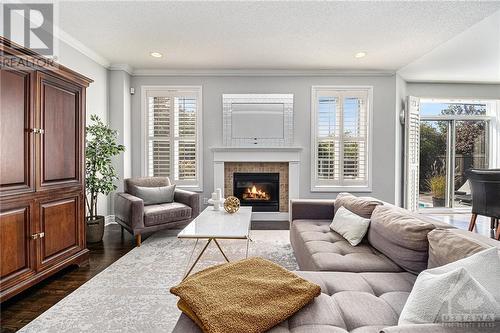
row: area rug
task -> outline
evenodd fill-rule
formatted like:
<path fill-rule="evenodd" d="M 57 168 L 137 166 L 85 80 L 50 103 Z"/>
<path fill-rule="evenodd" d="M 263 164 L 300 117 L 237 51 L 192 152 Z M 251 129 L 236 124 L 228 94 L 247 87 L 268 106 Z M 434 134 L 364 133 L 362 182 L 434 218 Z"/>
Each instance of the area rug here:
<path fill-rule="evenodd" d="M 177 239 L 173 231 L 161 231 L 148 238 L 141 247 L 135 248 L 20 330 L 20 332 L 52 333 L 61 332 L 171 332 L 180 314 L 176 306 L 177 298 L 169 293 L 169 288 L 180 282 L 187 266 L 195 241 Z M 249 245 L 249 256 L 258 256 L 266 258 L 291 270 L 298 269 L 289 241 L 289 232 L 285 230 L 258 230 L 251 232 L 252 241 Z M 221 240 L 220 244 L 230 261 L 245 258 L 246 244 L 245 240 Z M 215 245 L 211 243 L 202 258 L 196 270 L 225 261 Z M 199 241 L 192 260 L 199 252 L 206 241 Z"/>

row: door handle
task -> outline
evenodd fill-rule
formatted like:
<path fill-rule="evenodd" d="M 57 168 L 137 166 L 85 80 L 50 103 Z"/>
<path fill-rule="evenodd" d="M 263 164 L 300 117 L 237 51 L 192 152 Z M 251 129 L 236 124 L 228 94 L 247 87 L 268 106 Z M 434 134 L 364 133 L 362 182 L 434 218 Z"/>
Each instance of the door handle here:
<path fill-rule="evenodd" d="M 41 232 L 38 234 L 39 238 L 44 238 L 45 237 L 45 233 L 43 232 Z"/>
<path fill-rule="evenodd" d="M 36 240 L 39 236 L 39 234 L 35 233 L 37 234 L 32 234 L 30 238 L 34 240 Z"/>

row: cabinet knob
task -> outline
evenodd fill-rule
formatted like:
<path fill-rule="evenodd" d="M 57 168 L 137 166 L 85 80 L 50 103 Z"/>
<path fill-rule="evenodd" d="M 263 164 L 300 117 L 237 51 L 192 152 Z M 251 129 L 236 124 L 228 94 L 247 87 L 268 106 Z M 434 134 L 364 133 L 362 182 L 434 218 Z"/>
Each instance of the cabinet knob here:
<path fill-rule="evenodd" d="M 31 237 L 31 239 L 36 240 L 39 236 L 39 234 L 32 234 Z"/>
<path fill-rule="evenodd" d="M 30 132 L 37 134 L 43 134 L 45 133 L 44 129 L 35 128 L 31 128 L 33 129 L 30 129 Z"/>
<path fill-rule="evenodd" d="M 45 237 L 45 233 L 43 232 L 41 232 L 38 234 L 39 238 L 44 238 Z"/>

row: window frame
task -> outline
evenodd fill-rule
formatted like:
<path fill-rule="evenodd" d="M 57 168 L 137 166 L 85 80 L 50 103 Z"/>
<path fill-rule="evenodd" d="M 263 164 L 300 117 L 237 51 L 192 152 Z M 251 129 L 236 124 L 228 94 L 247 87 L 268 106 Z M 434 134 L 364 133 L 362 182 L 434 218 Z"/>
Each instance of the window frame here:
<path fill-rule="evenodd" d="M 311 87 L 311 181 L 311 192 L 339 192 L 343 191 L 356 192 L 372 192 L 372 138 L 373 116 L 373 86 L 361 85 L 352 86 L 340 85 L 315 85 Z M 366 175 L 367 179 L 361 185 L 349 180 L 341 179 L 339 181 L 327 180 L 322 180 L 318 179 L 318 153 L 317 149 L 318 141 L 318 93 L 331 90 L 332 96 L 349 92 L 356 94 L 362 93 L 367 95 L 366 106 L 366 119 L 367 123 L 366 134 L 366 147 L 367 151 L 366 162 Z M 342 147 L 344 143 L 343 134 L 339 141 Z M 343 165 L 343 160 L 341 160 L 339 165 Z"/>
<path fill-rule="evenodd" d="M 188 182 L 177 181 L 170 176 L 172 182 L 176 184 L 177 188 L 198 192 L 203 192 L 203 138 L 202 134 L 203 124 L 203 104 L 202 85 L 145 85 L 141 87 L 141 176 L 148 176 L 149 163 L 149 158 L 148 154 L 149 148 L 148 120 L 149 115 L 148 104 L 148 94 L 155 92 L 169 96 L 175 96 L 180 97 L 183 93 L 186 95 L 196 96 L 197 101 L 196 122 L 196 181 Z M 173 143 L 175 140 L 175 134 L 172 134 L 169 139 Z M 171 120 L 174 120 L 174 108 L 172 104 L 172 109 Z M 175 123 L 171 121 L 172 127 L 171 131 L 174 133 Z M 173 144 L 170 149 L 173 149 Z M 171 157 L 173 156 L 172 152 Z"/>

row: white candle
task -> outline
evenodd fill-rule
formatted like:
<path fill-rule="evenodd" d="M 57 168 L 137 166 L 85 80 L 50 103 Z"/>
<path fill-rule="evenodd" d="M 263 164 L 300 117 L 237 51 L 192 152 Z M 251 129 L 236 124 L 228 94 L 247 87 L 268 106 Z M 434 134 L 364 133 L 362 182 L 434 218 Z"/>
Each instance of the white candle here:
<path fill-rule="evenodd" d="M 211 195 L 212 200 L 218 200 L 217 195 L 217 193 L 213 192 Z"/>
<path fill-rule="evenodd" d="M 216 190 L 217 196 L 217 200 L 221 200 L 222 198 L 222 192 L 220 188 L 217 188 Z"/>

